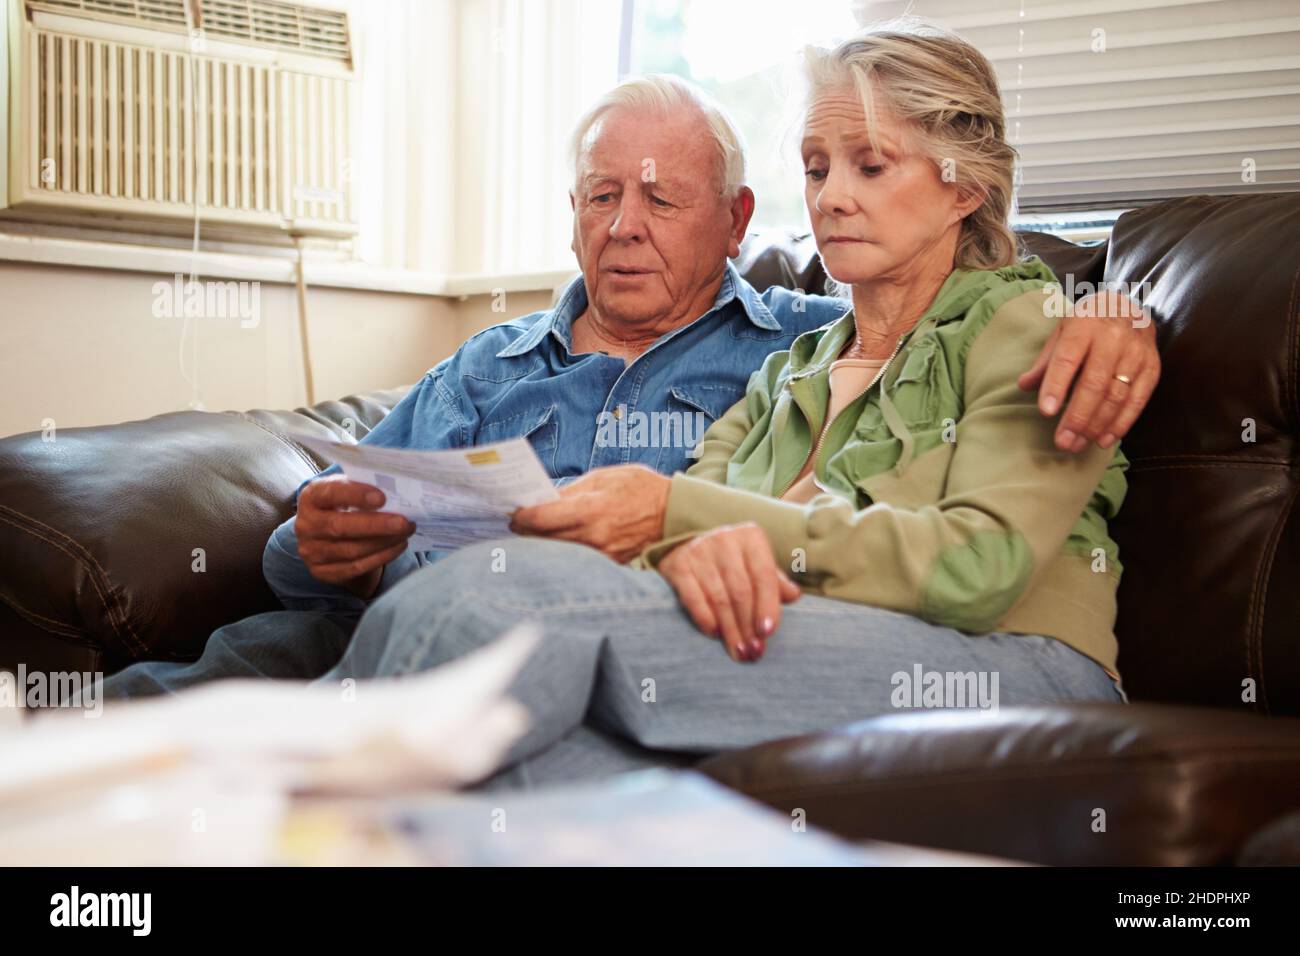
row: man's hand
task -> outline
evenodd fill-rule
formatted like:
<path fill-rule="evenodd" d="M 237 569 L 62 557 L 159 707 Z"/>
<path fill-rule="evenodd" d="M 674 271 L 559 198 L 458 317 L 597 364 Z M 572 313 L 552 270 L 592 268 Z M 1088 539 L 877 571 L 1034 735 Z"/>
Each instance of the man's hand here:
<path fill-rule="evenodd" d="M 1020 376 L 1017 384 L 1025 391 L 1039 388 L 1039 411 L 1050 417 L 1058 412 L 1072 381 L 1074 387 L 1070 402 L 1058 425 L 1055 438 L 1058 449 L 1079 453 L 1091 440 L 1106 449 L 1125 435 L 1147 403 L 1159 379 L 1161 366 L 1150 316 L 1128 297 L 1110 291 L 1082 297 L 1049 337 L 1031 369 Z M 1128 378 L 1127 384 L 1116 376 Z"/>
<path fill-rule="evenodd" d="M 344 587 L 363 599 L 368 599 L 377 589 L 385 565 L 403 552 L 416 526 L 403 516 L 377 511 L 386 502 L 383 493 L 375 487 L 336 476 L 330 476 L 310 483 L 300 492 L 295 527 L 299 554 L 311 574 L 319 580 Z"/>
<path fill-rule="evenodd" d="M 662 537 L 670 479 L 643 465 L 621 465 L 594 469 L 575 482 L 560 489 L 560 499 L 516 510 L 511 517 L 510 530 L 519 534 L 543 536 L 586 544 L 599 550 L 615 561 L 623 563 L 638 555 L 644 547 Z"/>
<path fill-rule="evenodd" d="M 777 565 L 764 531 L 754 522 L 716 528 L 673 548 L 658 562 L 658 570 L 673 587 L 681 603 L 698 628 L 708 636 L 721 637 L 730 656 L 737 661 L 757 661 L 765 649 L 766 641 L 779 625 L 782 604 L 797 600 L 802 590 Z"/>

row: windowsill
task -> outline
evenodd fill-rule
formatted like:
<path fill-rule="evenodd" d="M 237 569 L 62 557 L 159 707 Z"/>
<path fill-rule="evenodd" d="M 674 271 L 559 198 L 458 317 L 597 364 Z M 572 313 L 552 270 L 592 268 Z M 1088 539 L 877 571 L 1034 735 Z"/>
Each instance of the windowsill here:
<path fill-rule="evenodd" d="M 36 234 L 0 229 L 0 261 L 161 274 L 188 274 L 193 268 L 202 278 L 291 284 L 296 283 L 296 260 L 291 250 L 278 247 L 256 252 L 203 249 L 196 256 L 187 248 Z M 315 255 L 306 251 L 304 269 L 307 286 L 457 298 L 505 292 L 550 291 L 571 280 L 577 270 L 547 270 L 510 274 L 436 274 L 379 268 L 352 260 Z"/>
<path fill-rule="evenodd" d="M 1019 214 L 1012 219 L 1012 230 L 1029 230 L 1049 233 L 1075 243 L 1093 242 L 1108 239 L 1115 222 L 1126 209 L 1113 207 L 1113 209 Z"/>

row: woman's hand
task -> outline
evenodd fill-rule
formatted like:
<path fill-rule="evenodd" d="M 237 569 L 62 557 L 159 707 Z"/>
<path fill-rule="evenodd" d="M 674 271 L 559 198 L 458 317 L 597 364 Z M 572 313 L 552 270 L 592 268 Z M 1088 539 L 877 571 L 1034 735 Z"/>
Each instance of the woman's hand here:
<path fill-rule="evenodd" d="M 510 530 L 520 534 L 541 536 L 583 543 L 600 550 L 613 560 L 623 563 L 638 555 L 645 546 L 661 538 L 671 479 L 643 465 L 622 465 L 594 469 L 575 482 L 560 489 L 560 499 L 517 510 L 512 516 Z"/>
<path fill-rule="evenodd" d="M 802 590 L 777 565 L 765 534 L 757 524 L 749 522 L 710 530 L 674 548 L 658 562 L 658 571 L 672 584 L 682 604 L 698 628 L 709 636 L 721 637 L 730 656 L 737 661 L 756 661 L 761 657 L 767 640 L 779 624 L 782 604 L 797 600 Z"/>

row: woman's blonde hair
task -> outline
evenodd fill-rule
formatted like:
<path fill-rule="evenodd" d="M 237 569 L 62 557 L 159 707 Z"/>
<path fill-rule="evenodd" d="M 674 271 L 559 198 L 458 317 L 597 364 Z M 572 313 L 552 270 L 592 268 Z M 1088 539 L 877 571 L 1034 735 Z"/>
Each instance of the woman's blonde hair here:
<path fill-rule="evenodd" d="M 945 173 L 951 170 L 960 189 L 983 197 L 983 203 L 963 220 L 953 264 L 962 269 L 994 269 L 1012 264 L 1019 258 L 1016 238 L 1007 225 L 1013 199 L 1013 178 L 1017 152 L 1005 140 L 1006 121 L 995 72 L 986 58 L 972 45 L 942 28 L 912 17 L 876 25 L 830 49 L 811 47 L 805 51 L 808 106 L 824 91 L 849 87 L 860 95 L 874 147 L 877 103 L 903 122 L 912 142 Z"/>

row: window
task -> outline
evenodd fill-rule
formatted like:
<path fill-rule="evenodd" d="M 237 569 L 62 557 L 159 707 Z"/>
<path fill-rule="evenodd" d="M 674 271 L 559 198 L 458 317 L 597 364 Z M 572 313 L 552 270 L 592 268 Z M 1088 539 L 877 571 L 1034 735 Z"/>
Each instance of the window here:
<path fill-rule="evenodd" d="M 678 73 L 706 88 L 734 114 L 750 145 L 751 182 L 758 197 L 756 226 L 801 226 L 805 222 L 788 105 L 792 86 L 784 76 L 801 44 L 837 39 L 864 25 L 912 13 L 953 29 L 986 53 L 1000 76 L 1010 139 L 1022 155 L 1014 226 L 1088 238 L 1104 235 L 1120 210 L 1174 196 L 1300 189 L 1300 23 L 1294 0 L 770 0 L 750 0 L 742 5 L 705 0 L 634 0 L 630 69 Z"/>
<path fill-rule="evenodd" d="M 662 72 L 676 74 L 692 81 L 713 95 L 733 116 L 748 144 L 749 182 L 757 197 L 753 226 L 806 228 L 802 177 L 792 128 L 795 118 L 790 101 L 792 88 L 790 72 L 799 50 L 806 44 L 832 41 L 852 33 L 857 27 L 849 0 L 748 0 L 743 4 L 698 0 L 635 0 L 632 10 L 630 73 Z"/>
<path fill-rule="evenodd" d="M 1026 213 L 1014 215 L 1011 223 L 1013 231 L 1049 233 L 1079 244 L 1089 244 L 1106 238 L 1119 217 L 1126 209 L 1111 209 L 1076 212 L 1042 213 Z"/>
<path fill-rule="evenodd" d="M 1017 203 L 1024 213 L 1124 208 L 1182 195 L 1270 192 L 1300 188 L 1300 23 L 1295 0 L 874 0 L 863 9 L 872 19 L 911 14 L 932 19 L 963 35 L 992 61 L 1001 82 L 1010 142 L 1020 151 L 1022 173 Z"/>

